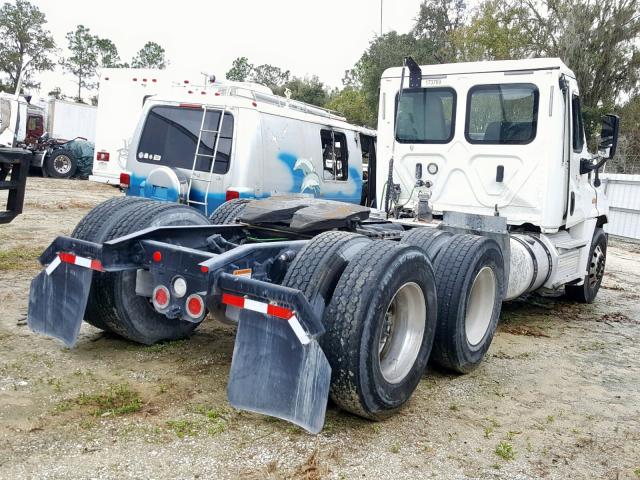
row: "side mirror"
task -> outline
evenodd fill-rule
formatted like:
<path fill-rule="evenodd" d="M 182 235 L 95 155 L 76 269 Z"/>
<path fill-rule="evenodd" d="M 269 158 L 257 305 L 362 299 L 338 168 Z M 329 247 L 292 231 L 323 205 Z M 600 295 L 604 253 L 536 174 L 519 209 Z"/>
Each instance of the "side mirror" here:
<path fill-rule="evenodd" d="M 602 119 L 601 139 L 598 148 L 600 155 L 610 160 L 615 154 L 617 146 L 619 129 L 619 118 L 617 115 L 607 114 Z"/>

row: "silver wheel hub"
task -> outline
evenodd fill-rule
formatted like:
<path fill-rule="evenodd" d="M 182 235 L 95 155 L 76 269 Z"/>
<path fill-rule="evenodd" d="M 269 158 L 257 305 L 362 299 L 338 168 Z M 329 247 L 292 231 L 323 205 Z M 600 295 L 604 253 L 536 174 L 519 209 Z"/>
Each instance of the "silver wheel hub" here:
<path fill-rule="evenodd" d="M 465 332 L 468 343 L 473 346 L 478 345 L 484 337 L 491 322 L 494 307 L 496 292 L 496 279 L 494 271 L 489 267 L 485 265 L 478 273 L 474 279 L 468 300 L 465 318 Z"/>
<path fill-rule="evenodd" d="M 54 158 L 53 165 L 55 170 L 60 174 L 66 174 L 70 172 L 72 167 L 72 163 L 70 158 L 66 155 L 59 155 Z"/>
<path fill-rule="evenodd" d="M 603 250 L 600 245 L 597 245 L 593 252 L 590 263 L 588 279 L 589 285 L 591 288 L 595 288 L 600 280 L 603 278 L 606 258 L 606 256 Z"/>
<path fill-rule="evenodd" d="M 426 301 L 422 290 L 419 285 L 414 282 L 408 282 L 399 288 L 392 299 L 386 311 L 379 341 L 378 353 L 381 372 L 385 380 L 390 383 L 399 383 L 409 374 L 418 356 L 422 343 L 426 322 Z"/>

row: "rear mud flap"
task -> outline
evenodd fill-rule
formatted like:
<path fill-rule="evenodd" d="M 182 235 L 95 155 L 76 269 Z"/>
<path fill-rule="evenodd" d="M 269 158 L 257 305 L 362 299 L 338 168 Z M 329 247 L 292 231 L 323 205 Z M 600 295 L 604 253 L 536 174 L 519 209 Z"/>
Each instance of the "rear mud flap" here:
<path fill-rule="evenodd" d="M 308 344 L 302 344 L 287 321 L 249 311 L 241 311 L 237 331 L 228 387 L 228 398 L 231 405 L 237 408 L 277 417 L 291 422 L 312 433 L 320 432 L 324 423 L 332 368 L 317 341 L 312 338 Z"/>
<path fill-rule="evenodd" d="M 42 270 L 32 281 L 29 298 L 28 317 L 28 325 L 33 331 L 54 337 L 63 341 L 66 346 L 71 347 L 75 345 L 85 311 L 92 279 L 92 270 L 71 264 L 63 263 L 58 263 L 55 268 Z"/>

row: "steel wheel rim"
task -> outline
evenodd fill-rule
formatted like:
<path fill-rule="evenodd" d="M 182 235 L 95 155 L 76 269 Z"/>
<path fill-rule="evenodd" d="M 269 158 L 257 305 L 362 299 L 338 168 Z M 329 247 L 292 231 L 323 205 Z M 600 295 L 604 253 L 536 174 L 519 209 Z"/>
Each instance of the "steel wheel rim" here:
<path fill-rule="evenodd" d="M 378 343 L 378 355 L 380 370 L 384 379 L 390 383 L 399 383 L 409 374 L 418 356 L 424 335 L 426 323 L 426 303 L 424 293 L 418 284 L 414 282 L 409 282 L 404 284 L 397 290 L 387 308 Z"/>
<path fill-rule="evenodd" d="M 589 272 L 589 286 L 594 289 L 603 277 L 606 258 L 606 256 L 601 246 L 602 245 L 597 245 L 593 252 L 590 265 Z"/>
<path fill-rule="evenodd" d="M 70 158 L 66 155 L 59 155 L 54 158 L 53 165 L 55 170 L 60 174 L 65 174 L 69 173 L 72 167 L 72 163 Z"/>
<path fill-rule="evenodd" d="M 496 278 L 492 267 L 484 266 L 478 273 L 474 279 L 468 300 L 465 318 L 465 332 L 468 343 L 473 346 L 478 345 L 484 337 L 491 322 L 494 307 L 496 291 Z"/>

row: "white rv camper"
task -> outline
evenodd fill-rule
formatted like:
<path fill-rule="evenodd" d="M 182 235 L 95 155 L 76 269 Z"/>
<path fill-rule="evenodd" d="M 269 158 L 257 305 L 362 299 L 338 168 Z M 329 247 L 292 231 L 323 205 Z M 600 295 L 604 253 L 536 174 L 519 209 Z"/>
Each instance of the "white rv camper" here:
<path fill-rule="evenodd" d="M 130 141 L 146 99 L 163 91 L 174 89 L 189 91 L 195 91 L 201 88 L 193 86 L 203 83 L 203 74 L 198 74 L 150 69 L 136 69 L 108 68 L 102 70 L 98 95 L 98 103 L 95 147 L 92 181 L 117 185 L 120 183 L 120 174 L 125 170 Z"/>
<path fill-rule="evenodd" d="M 363 166 L 375 152 L 375 131 L 349 124 L 344 118 L 325 109 L 274 95 L 267 87 L 242 84 L 218 84 L 198 93 L 191 90 L 155 96 L 147 101 L 132 140 L 127 165 L 121 185 L 130 195 L 165 201 L 176 201 L 194 206 L 207 215 L 224 202 L 236 198 L 265 198 L 276 194 L 291 193 L 358 204 L 366 200 L 366 171 L 363 177 Z"/>

